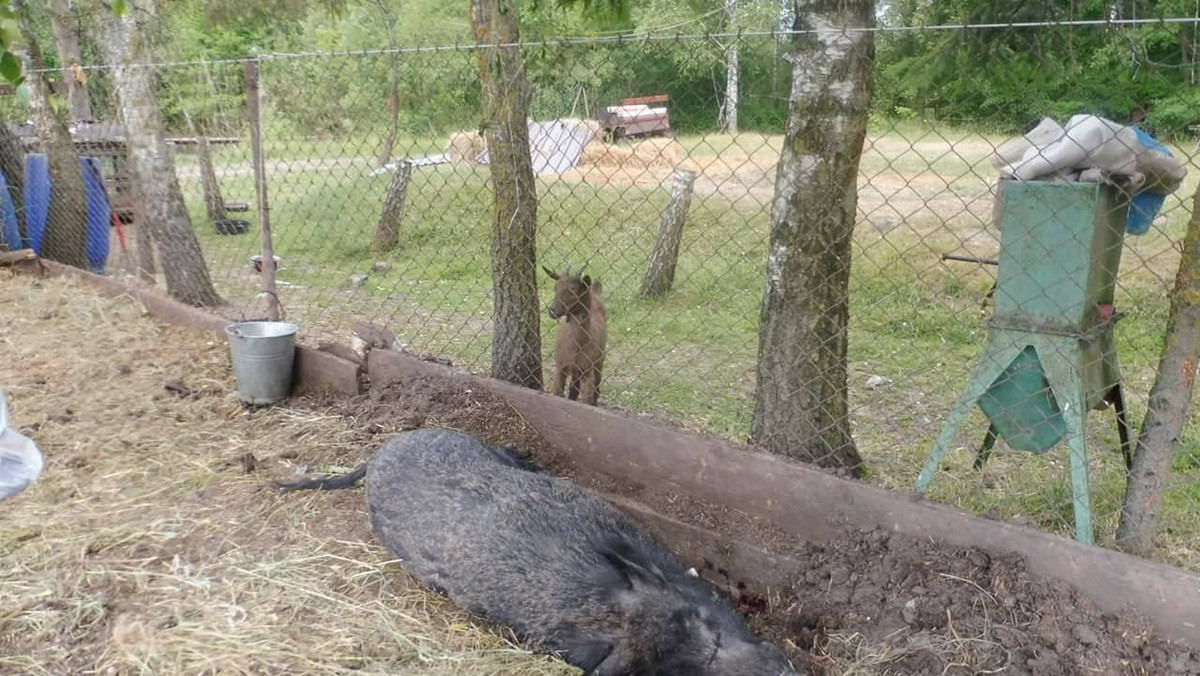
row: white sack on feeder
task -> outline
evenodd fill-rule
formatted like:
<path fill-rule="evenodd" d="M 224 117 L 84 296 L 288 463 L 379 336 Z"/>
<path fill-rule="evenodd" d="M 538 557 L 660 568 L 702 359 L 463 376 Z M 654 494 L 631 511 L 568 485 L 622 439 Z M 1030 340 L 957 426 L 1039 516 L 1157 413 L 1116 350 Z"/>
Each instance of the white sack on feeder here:
<path fill-rule="evenodd" d="M 8 412 L 3 392 L 0 392 L 0 500 L 15 496 L 24 490 L 41 474 L 43 467 L 42 455 L 33 441 L 8 426 Z"/>
<path fill-rule="evenodd" d="M 1025 181 L 1057 178 L 1073 181 L 1123 180 L 1133 198 L 1126 229 L 1129 234 L 1145 234 L 1167 195 L 1179 188 L 1187 173 L 1185 164 L 1174 157 L 1167 148 L 1136 126 L 1124 125 L 1093 115 L 1074 115 L 1065 126 L 1047 117 L 1020 138 L 1013 139 L 996 150 L 992 158 L 1002 177 Z M 999 194 L 995 210 L 999 211 Z"/>

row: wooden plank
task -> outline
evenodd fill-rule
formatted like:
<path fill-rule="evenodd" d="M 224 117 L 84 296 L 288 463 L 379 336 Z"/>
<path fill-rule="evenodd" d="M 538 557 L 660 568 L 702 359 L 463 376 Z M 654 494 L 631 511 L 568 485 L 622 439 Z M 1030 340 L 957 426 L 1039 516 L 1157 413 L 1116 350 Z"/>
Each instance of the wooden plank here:
<path fill-rule="evenodd" d="M 668 103 L 670 95 L 662 94 L 640 97 L 636 97 L 626 98 L 622 100 L 621 105 L 625 106 L 640 105 L 648 105 L 658 103 Z"/>
<path fill-rule="evenodd" d="M 356 364 L 331 353 L 297 345 L 294 367 L 294 384 L 292 394 L 299 394 L 316 391 L 327 390 L 343 394 L 356 395 L 362 392 L 361 368 Z"/>
<path fill-rule="evenodd" d="M 32 249 L 21 249 L 9 251 L 0 251 L 0 266 L 10 266 L 21 262 L 35 260 L 38 258 Z"/>
<path fill-rule="evenodd" d="M 1075 586 L 1106 612 L 1119 613 L 1131 609 L 1152 622 L 1162 637 L 1200 649 L 1200 574 L 1081 543 L 1012 524 L 992 520 L 831 475 L 787 459 L 740 448 L 722 440 L 690 434 L 655 423 L 465 373 L 392 352 L 371 351 L 367 366 L 372 384 L 423 376 L 437 376 L 465 381 L 503 396 L 552 444 L 588 469 L 646 485 L 675 485 L 681 492 L 759 517 L 805 540 L 828 540 L 847 527 L 882 528 L 912 538 L 934 538 L 948 544 L 1022 555 L 1035 575 Z"/>

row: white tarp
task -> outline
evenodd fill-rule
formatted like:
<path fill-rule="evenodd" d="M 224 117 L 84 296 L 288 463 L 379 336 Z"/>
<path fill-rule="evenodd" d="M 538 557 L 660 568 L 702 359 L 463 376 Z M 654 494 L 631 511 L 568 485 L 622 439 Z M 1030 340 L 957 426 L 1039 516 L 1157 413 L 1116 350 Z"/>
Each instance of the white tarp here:
<path fill-rule="evenodd" d="M 577 165 L 587 144 L 592 140 L 596 133 L 594 126 L 585 121 L 575 120 L 554 120 L 545 122 L 529 121 L 528 128 L 532 165 L 535 173 L 562 173 Z M 488 164 L 488 153 L 486 149 L 478 155 L 478 163 Z"/>

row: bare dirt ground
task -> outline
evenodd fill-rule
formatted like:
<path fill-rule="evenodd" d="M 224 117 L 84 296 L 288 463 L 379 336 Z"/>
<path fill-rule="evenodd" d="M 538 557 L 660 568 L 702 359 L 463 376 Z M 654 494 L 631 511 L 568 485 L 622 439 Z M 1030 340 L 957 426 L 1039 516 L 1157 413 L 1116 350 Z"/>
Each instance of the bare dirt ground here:
<path fill-rule="evenodd" d="M 359 398 L 308 397 L 271 409 L 246 411 L 235 400 L 226 347 L 204 335 L 164 326 L 128 299 L 107 300 L 69 281 L 16 278 L 1 282 L 0 385 L 8 393 L 15 424 L 36 440 L 48 459 L 46 473 L 30 490 L 0 505 L 0 674 L 577 674 L 557 661 L 526 654 L 499 629 L 479 623 L 409 579 L 369 533 L 361 491 L 278 495 L 268 481 L 355 465 L 388 435 L 420 424 L 451 427 L 530 449 L 539 462 L 590 487 L 641 500 L 662 512 L 811 562 L 806 575 L 776 597 L 736 599 L 757 630 L 775 639 L 817 674 L 1200 674 L 1198 656 L 1158 642 L 1136 618 L 1105 616 L 1068 589 L 1033 578 L 1020 560 L 873 533 L 856 533 L 822 544 L 804 543 L 744 515 L 659 490 L 580 472 L 554 451 L 505 402 L 431 381 L 374 390 Z"/>

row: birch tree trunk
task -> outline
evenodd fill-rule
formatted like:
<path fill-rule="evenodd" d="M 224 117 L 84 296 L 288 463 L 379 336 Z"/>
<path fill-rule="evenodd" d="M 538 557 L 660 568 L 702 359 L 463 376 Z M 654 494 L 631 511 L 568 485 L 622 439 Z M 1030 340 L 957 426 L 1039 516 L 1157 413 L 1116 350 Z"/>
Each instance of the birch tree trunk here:
<path fill-rule="evenodd" d="M 722 107 L 720 124 L 725 134 L 738 135 L 739 72 L 738 37 L 732 37 L 730 42 L 726 57 L 726 68 L 727 74 L 725 98 Z M 727 17 L 727 33 L 738 33 L 739 29 L 737 0 L 725 0 L 725 10 Z"/>
<path fill-rule="evenodd" d="M 134 16 L 154 16 L 153 0 L 138 0 L 130 3 L 127 12 L 119 17 L 110 11 L 100 11 L 97 23 L 100 33 L 95 41 L 102 48 L 106 62 L 113 66 L 114 88 L 125 127 L 133 174 L 139 196 L 141 218 L 138 228 L 148 228 L 156 243 L 168 293 L 179 301 L 198 306 L 214 306 L 223 302 L 214 288 L 189 217 L 162 127 L 152 82 L 153 69 L 129 65 L 145 61 L 148 54 Z"/>
<path fill-rule="evenodd" d="M 41 241 L 41 255 L 48 259 L 83 269 L 88 269 L 85 250 L 86 242 L 86 203 L 82 167 L 65 119 L 54 112 L 50 102 L 51 91 L 42 71 L 45 67 L 38 42 L 29 25 L 27 7 L 21 2 L 22 17 L 20 21 L 22 37 L 25 43 L 31 67 L 25 76 L 30 92 L 30 108 L 43 149 L 46 154 L 51 184 L 50 200 L 44 232 Z"/>
<path fill-rule="evenodd" d="M 527 104 L 529 94 L 520 47 L 499 47 L 495 45 L 515 45 L 520 40 L 515 0 L 472 0 L 470 13 L 477 46 L 478 69 L 482 84 L 484 124 L 494 196 L 494 224 L 492 254 L 493 301 L 492 377 L 536 389 L 542 388 L 540 321 L 536 271 L 537 198 L 528 137 Z"/>
<path fill-rule="evenodd" d="M 388 103 L 390 115 L 388 135 L 385 139 L 379 162 L 380 166 L 386 166 L 391 160 L 398 133 L 398 123 L 400 99 L 399 92 L 399 61 L 398 46 L 395 34 L 395 18 L 386 0 L 370 0 L 369 3 L 379 16 L 380 21 L 384 24 L 388 40 L 389 50 L 389 83 L 390 87 Z"/>
<path fill-rule="evenodd" d="M 1165 339 L 1155 382 L 1149 394 L 1147 412 L 1140 432 L 1130 473 L 1116 538 L 1119 547 L 1132 553 L 1144 554 L 1152 550 L 1165 490 L 1193 394 L 1197 364 L 1200 360 L 1200 189 L 1194 197 L 1192 214 L 1183 243 L 1183 249 L 1172 297 Z"/>
<path fill-rule="evenodd" d="M 796 30 L 811 31 L 795 36 L 789 114 L 776 180 L 767 266 L 767 281 L 760 316 L 756 401 L 751 440 L 775 453 L 860 475 L 864 468 L 849 429 L 847 379 L 848 288 L 852 237 L 856 213 L 858 167 L 865 136 L 869 102 L 873 36 L 869 31 L 845 32 L 842 28 L 868 28 L 874 25 L 874 9 L 872 0 L 802 0 L 797 3 Z"/>
<path fill-rule="evenodd" d="M 56 46 L 64 72 L 63 76 L 67 87 L 70 117 L 74 121 L 92 121 L 92 113 L 89 95 L 86 86 L 86 76 L 83 70 L 78 33 L 69 0 L 47 0 L 46 10 L 49 16 Z"/>

